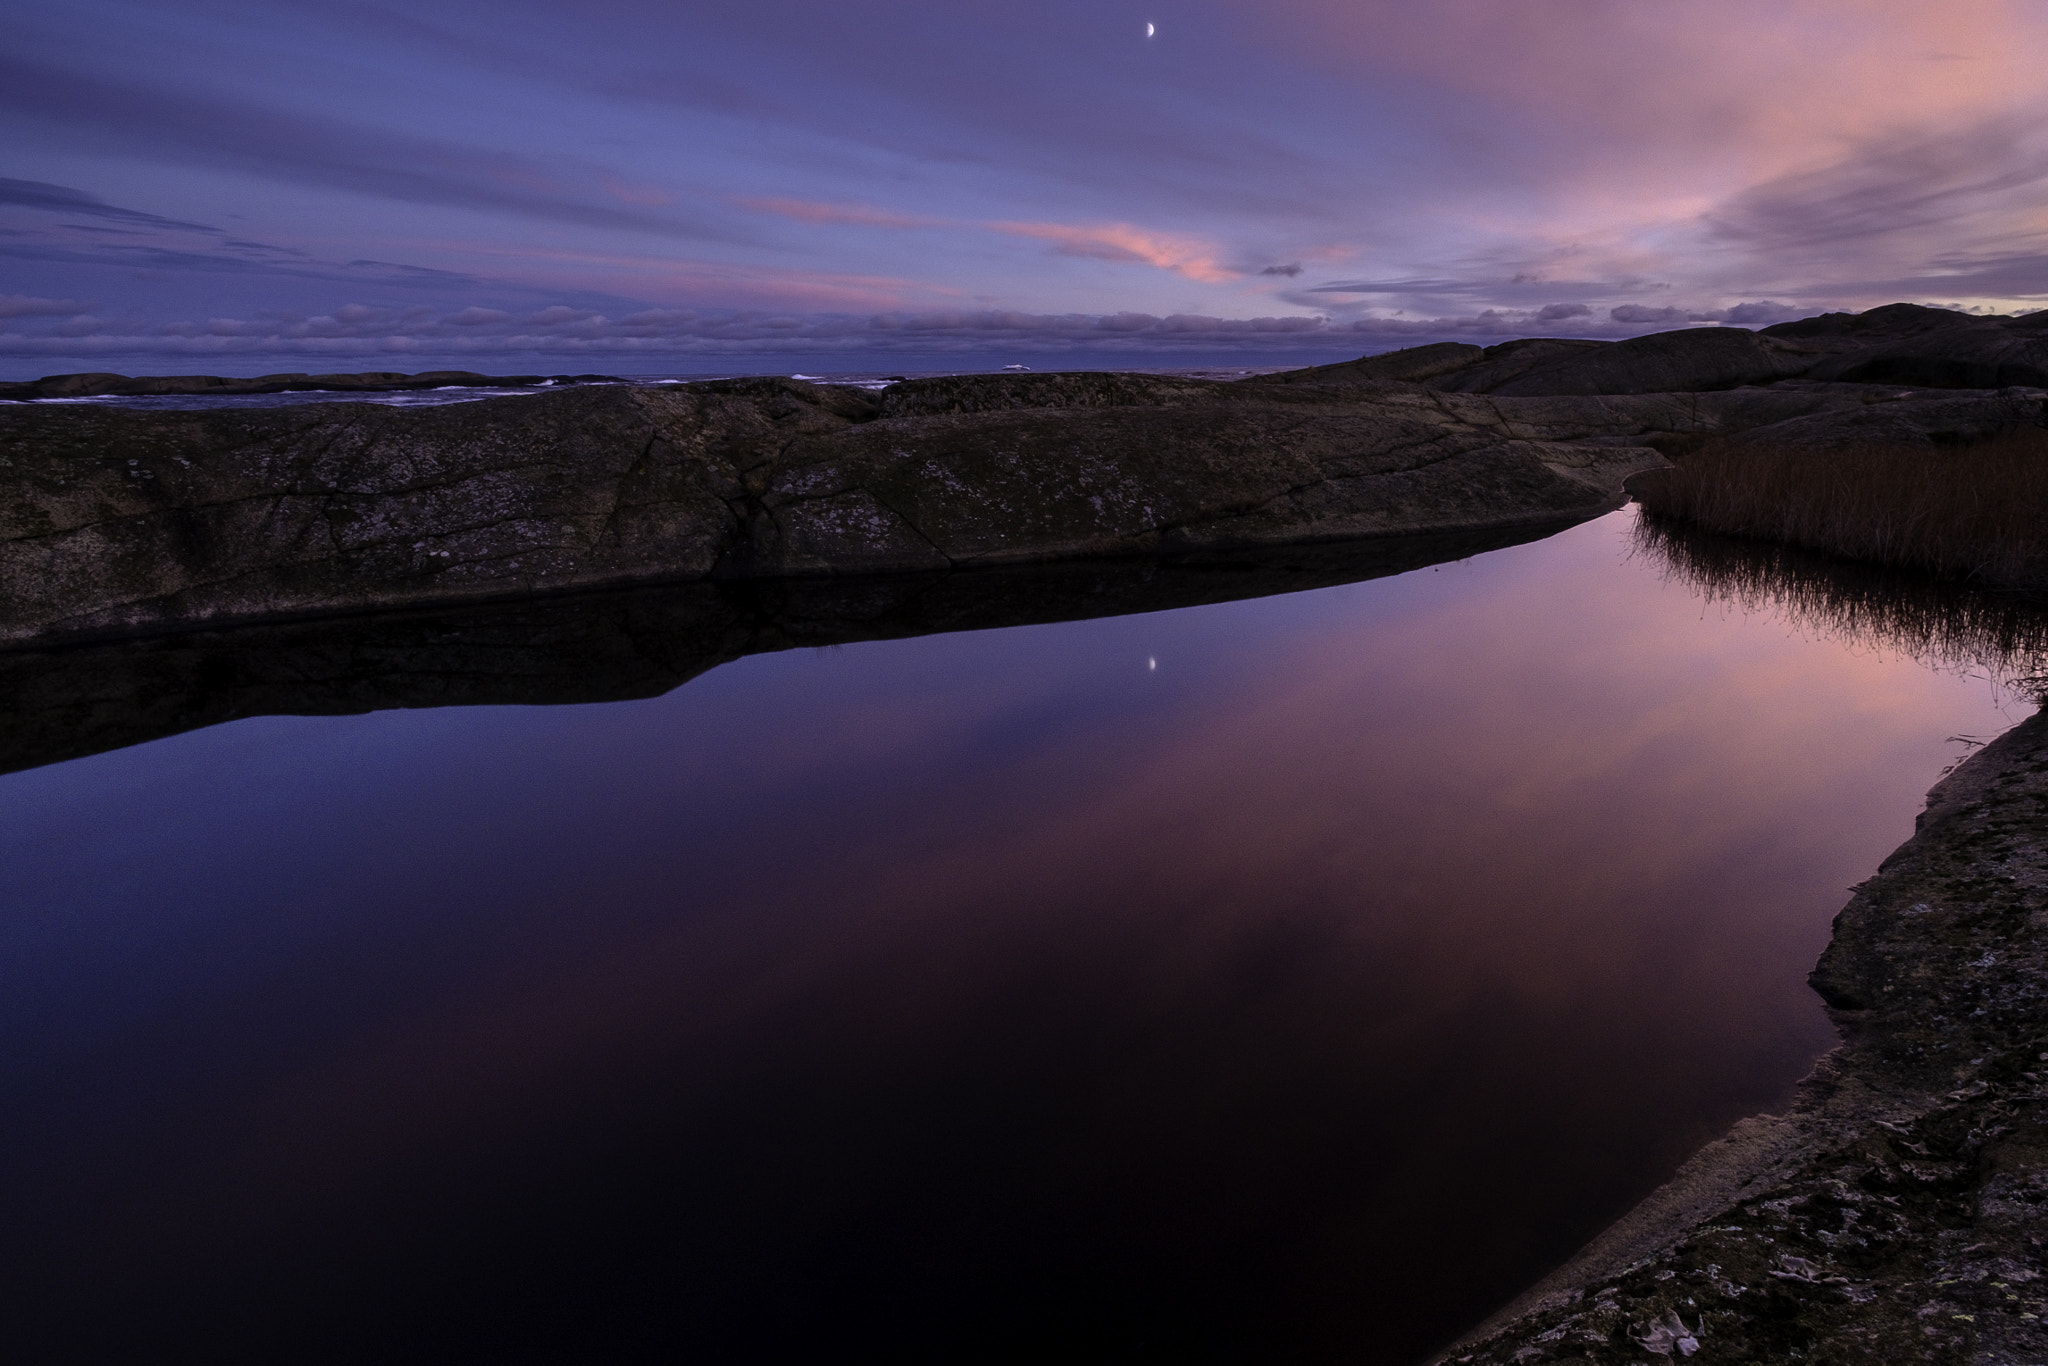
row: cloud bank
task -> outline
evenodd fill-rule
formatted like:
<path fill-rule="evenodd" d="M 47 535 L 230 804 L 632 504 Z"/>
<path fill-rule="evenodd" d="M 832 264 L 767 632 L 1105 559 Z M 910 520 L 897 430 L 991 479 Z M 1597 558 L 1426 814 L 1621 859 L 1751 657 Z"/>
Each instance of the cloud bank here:
<path fill-rule="evenodd" d="M 125 325 L 73 310 L 72 301 L 21 300 L 0 298 L 0 317 L 12 320 L 0 336 L 0 352 L 216 357 L 385 355 L 412 352 L 478 357 L 582 354 L 620 358 L 688 355 L 772 357 L 779 353 L 914 354 L 1196 354 L 1325 351 L 1369 352 L 1451 338 L 1486 344 L 1529 334 L 1616 338 L 1705 322 L 1756 326 L 1800 314 L 1784 305 L 1764 302 L 1705 312 L 1623 305 L 1599 317 L 1583 305 L 1410 319 L 1269 316 L 1236 319 L 1194 314 L 1037 314 L 1006 310 L 807 314 L 650 308 L 620 315 L 562 305 L 521 312 L 472 306 L 449 312 L 422 305 L 397 308 L 353 304 L 314 316 L 278 315 Z"/>

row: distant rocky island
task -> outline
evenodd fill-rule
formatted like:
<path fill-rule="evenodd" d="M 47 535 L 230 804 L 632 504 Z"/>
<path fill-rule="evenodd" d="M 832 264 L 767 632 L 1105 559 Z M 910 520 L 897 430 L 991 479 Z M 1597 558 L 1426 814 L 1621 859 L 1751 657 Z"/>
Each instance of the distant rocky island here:
<path fill-rule="evenodd" d="M 649 695 L 752 650 L 1219 601 L 1398 572 L 1546 534 L 1611 509 L 1708 451 L 1943 453 L 2034 438 L 2048 411 L 2048 313 L 1999 318 L 1902 304 L 1761 329 L 1696 328 L 1615 342 L 1534 338 L 1485 347 L 1450 342 L 1233 382 L 1115 373 L 996 374 L 906 381 L 876 392 L 771 377 L 643 388 L 595 376 L 275 375 L 256 378 L 59 376 L 1 388 L 0 599 L 0 770 L 44 763 L 248 714 Z M 1934 792 L 1920 830 L 1852 900 L 1813 979 L 1845 1035 L 1784 1117 L 1747 1121 L 1566 1267 L 1443 1357 L 1447 1363 L 2048 1361 L 2048 995 L 2048 717 L 2036 716 L 1971 759 Z M 542 393 L 428 408 L 351 403 L 181 410 L 40 401 L 52 398 L 421 389 L 453 385 L 531 387 Z"/>
<path fill-rule="evenodd" d="M 59 398 L 258 395 L 328 392 L 338 393 L 397 392 L 450 388 L 517 388 L 562 386 L 587 383 L 623 383 L 616 377 L 596 374 L 492 376 L 469 371 L 432 371 L 410 374 L 394 372 L 324 373 L 286 372 L 246 378 L 199 375 L 136 377 L 104 372 L 57 375 L 30 381 L 0 382 L 0 400 L 25 401 Z"/>

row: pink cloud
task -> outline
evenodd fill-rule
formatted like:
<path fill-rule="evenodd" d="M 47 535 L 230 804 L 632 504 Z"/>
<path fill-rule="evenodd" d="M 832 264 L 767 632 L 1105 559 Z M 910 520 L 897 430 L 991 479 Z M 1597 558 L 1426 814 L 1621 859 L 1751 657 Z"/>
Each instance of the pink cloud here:
<path fill-rule="evenodd" d="M 1220 249 L 1211 241 L 1190 236 L 1155 232 L 1120 223 L 1098 226 L 1071 225 L 1052 223 L 1000 221 L 984 225 L 1000 233 L 1052 242 L 1064 254 L 1114 261 L 1143 263 L 1207 283 L 1221 283 L 1238 278 L 1242 272 L 1227 268 L 1219 262 Z"/>
<path fill-rule="evenodd" d="M 1828 295 L 1829 304 L 1906 298 L 1891 281 L 1919 276 L 1944 255 L 2041 249 L 2048 194 L 2024 183 L 2048 147 L 2048 91 L 2037 75 L 2048 60 L 2048 11 L 2016 0 L 1965 0 L 1936 8 L 1906 0 L 1732 0 L 1715 6 L 1576 0 L 1534 7 L 1456 0 L 1421 6 L 1347 0 L 1277 0 L 1252 40 L 1281 50 L 1286 60 L 1394 88 L 1458 173 L 1421 184 L 1413 212 L 1444 224 L 1454 238 L 1491 242 L 1488 257 L 1523 264 L 1570 251 L 1585 278 L 1683 280 L 1710 296 L 1722 290 L 1787 292 L 1861 278 L 1873 286 Z M 1807 257 L 1785 251 L 1790 230 L 1805 222 L 1831 244 Z M 1929 173 L 1959 189 L 1923 216 L 1914 213 Z M 1854 233 L 1841 233 L 1845 189 L 1869 185 Z M 1969 295 L 2007 306 L 2028 295 Z M 1889 167 L 1917 157 L 1913 174 L 1890 176 Z M 1773 222 L 1768 242 L 1755 221 L 1766 207 Z"/>
<path fill-rule="evenodd" d="M 2048 32 L 2038 6 L 2006 0 L 1967 0 L 1932 8 L 1913 0 L 1808 0 L 1791 4 L 1737 0 L 1715 5 L 1645 5 L 1628 0 L 1586 0 L 1547 6 L 1504 6 L 1485 0 L 1446 0 L 1427 6 L 1324 0 L 1281 0 L 1299 22 L 1275 25 L 1302 57 L 1346 67 L 1387 67 L 1592 133 L 1582 150 L 1648 160 L 1677 145 L 1732 151 L 1753 168 L 1774 174 L 1840 147 L 1840 141 L 1894 133 L 1905 127 L 1992 115 L 2041 98 L 2038 72 L 2048 57 Z"/>
<path fill-rule="evenodd" d="M 973 225 L 1007 235 L 1051 242 L 1064 255 L 1148 265 L 1211 284 L 1237 279 L 1243 273 L 1220 264 L 1221 249 L 1213 242 L 1200 237 L 1147 230 L 1130 224 L 1084 225 L 1004 220 Z M 749 198 L 736 201 L 746 207 L 807 223 L 919 229 L 965 226 L 948 220 L 908 214 L 862 205 L 833 204 L 785 198 Z"/>

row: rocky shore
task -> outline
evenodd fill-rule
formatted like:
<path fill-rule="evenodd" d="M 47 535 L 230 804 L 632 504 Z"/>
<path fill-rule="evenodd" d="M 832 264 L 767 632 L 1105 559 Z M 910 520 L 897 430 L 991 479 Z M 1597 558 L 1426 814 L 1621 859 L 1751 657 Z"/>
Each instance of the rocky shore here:
<path fill-rule="evenodd" d="M 170 411 L 19 405 L 0 409 L 0 643 L 46 643 L 92 635 L 147 634 L 257 620 L 404 608 L 651 582 L 912 573 L 1113 557 L 1185 557 L 1362 537 L 1563 525 L 1618 505 L 1626 475 L 1663 463 L 1654 450 L 1608 439 L 1642 424 L 1633 417 L 1433 394 L 1416 388 L 1257 387 L 1118 375 L 984 377 L 903 383 L 880 395 L 777 378 L 658 388 L 589 388 L 417 410 L 362 404 Z"/>
<path fill-rule="evenodd" d="M 1917 1362 L 2012 1366 L 2048 1361 L 2048 991 L 2048 712 L 2039 712 L 1955 767 L 1930 793 L 1913 835 L 1852 895 L 1810 980 L 1844 1039 L 1802 1083 L 1785 1115 L 1753 1117 L 1695 1155 L 1661 1188 L 1557 1270 L 1434 1359 L 1436 1366 L 1517 1363 Z M 1775 544 L 1717 536 L 1679 523 L 1644 519 L 1635 528 L 1636 547 L 1713 605 L 1781 610 L 1797 628 L 1932 660 L 2040 696 L 2048 684 L 2048 599 L 1973 587 Z"/>
<path fill-rule="evenodd" d="M 1636 1363 L 1659 1357 L 1699 1363 L 2039 1363 L 2048 1357 L 2048 948 L 2048 713 L 2039 713 L 1972 756 L 1931 792 L 1916 834 L 1855 891 L 1812 978 L 1845 1038 L 1805 1082 L 1787 1115 L 1751 1119 L 1692 1158 L 1668 1185 L 1490 1323 L 1436 1359 L 1475 1366 Z"/>
<path fill-rule="evenodd" d="M 656 387 L 568 385 L 530 396 L 421 408 L 311 402 L 267 409 L 141 410 L 92 404 L 0 403 L 0 648 L 665 582 L 914 573 L 1118 557 L 1180 558 L 1373 537 L 1564 525 L 1618 505 L 1625 481 L 1708 437 L 1769 431 L 1812 442 L 1838 431 L 1939 444 L 2037 421 L 2048 372 L 2048 314 L 2000 320 L 1901 305 L 1765 329 L 1694 329 L 1611 343 L 1541 338 L 1484 348 L 1450 343 L 1233 383 L 1129 374 L 1010 374 L 907 381 L 876 393 L 779 378 Z M 488 379 L 438 371 L 423 375 L 184 377 L 56 376 L 32 382 L 34 394 L 265 392 L 298 387 L 417 387 Z"/>

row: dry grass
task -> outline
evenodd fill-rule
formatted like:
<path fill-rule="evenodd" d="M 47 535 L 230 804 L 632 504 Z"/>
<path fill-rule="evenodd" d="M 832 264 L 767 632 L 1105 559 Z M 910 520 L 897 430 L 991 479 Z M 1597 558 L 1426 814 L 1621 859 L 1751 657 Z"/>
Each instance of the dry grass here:
<path fill-rule="evenodd" d="M 1931 448 L 1772 449 L 1735 442 L 1711 443 L 1685 455 L 1673 469 L 1639 477 L 1630 485 L 1648 511 L 1715 531 L 1801 546 L 1856 560 L 2010 587 L 2048 586 L 2048 431 L 2027 429 L 1966 445 Z"/>
<path fill-rule="evenodd" d="M 2048 688 L 2048 595 L 1999 592 L 1914 571 L 1846 561 L 1826 554 L 1779 544 L 1723 536 L 1647 514 L 1637 519 L 1634 537 L 1638 550 L 1663 563 L 1669 576 L 1708 598 L 1747 611 L 1775 611 L 1806 632 L 1906 655 L 1950 672 L 1982 672 L 2004 687 L 2040 698 Z"/>

